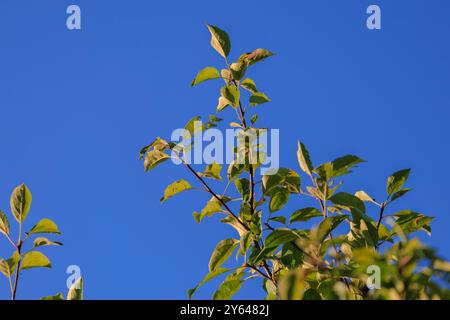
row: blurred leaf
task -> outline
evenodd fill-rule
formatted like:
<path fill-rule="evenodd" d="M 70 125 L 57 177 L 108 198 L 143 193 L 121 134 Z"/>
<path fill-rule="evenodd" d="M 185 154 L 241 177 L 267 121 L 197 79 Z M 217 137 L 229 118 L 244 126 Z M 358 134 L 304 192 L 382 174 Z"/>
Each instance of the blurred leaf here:
<path fill-rule="evenodd" d="M 426 216 L 420 213 L 414 212 L 410 210 L 404 210 L 393 215 L 396 219 L 395 225 L 399 226 L 405 234 L 409 234 L 420 230 L 424 230 L 428 235 L 431 235 L 431 228 L 430 224 L 434 217 Z"/>
<path fill-rule="evenodd" d="M 64 300 L 64 298 L 62 294 L 63 293 L 58 293 L 57 295 L 51 296 L 42 297 L 40 300 Z"/>
<path fill-rule="evenodd" d="M 308 207 L 296 211 L 292 214 L 290 219 L 290 223 L 307 221 L 315 217 L 324 216 L 322 215 L 324 214 L 317 209 L 312 207 Z"/>
<path fill-rule="evenodd" d="M 25 184 L 23 184 L 15 188 L 11 196 L 10 202 L 11 210 L 16 220 L 20 223 L 24 221 L 28 214 L 31 204 L 32 200 L 32 196 L 29 190 Z"/>
<path fill-rule="evenodd" d="M 51 220 L 49 219 L 42 219 L 27 233 L 30 234 L 46 233 L 61 234 L 60 230 L 59 232 L 57 225 Z"/>
<path fill-rule="evenodd" d="M 315 289 L 310 288 L 306 290 L 303 295 L 303 300 L 322 300 L 321 296 L 320 295 Z"/>
<path fill-rule="evenodd" d="M 221 77 L 217 69 L 213 67 L 206 67 L 199 72 L 194 80 L 192 81 L 191 86 L 194 86 L 198 84 L 207 80 L 209 80 L 216 79 Z"/>
<path fill-rule="evenodd" d="M 404 184 L 407 180 L 409 176 L 411 169 L 405 169 L 396 172 L 389 177 L 388 176 L 387 185 L 387 194 L 390 196 L 397 192 L 401 190 Z"/>
<path fill-rule="evenodd" d="M 67 300 L 83 300 L 83 278 L 81 277 L 75 281 L 69 289 L 68 293 L 67 294 Z"/>
<path fill-rule="evenodd" d="M 264 93 L 258 92 L 251 95 L 250 98 L 249 103 L 250 101 L 250 106 L 255 106 L 269 102 L 270 102 L 270 100 Z"/>
<path fill-rule="evenodd" d="M 164 194 L 164 195 L 160 200 L 161 203 L 174 196 L 175 195 L 184 191 L 192 189 L 192 186 L 186 181 L 182 179 L 174 182 L 165 189 Z"/>
<path fill-rule="evenodd" d="M 209 271 L 211 272 L 222 265 L 230 256 L 237 246 L 239 242 L 237 239 L 229 238 L 231 239 L 226 239 L 219 242 L 210 258 L 209 265 Z"/>
<path fill-rule="evenodd" d="M 22 261 L 21 268 L 23 270 L 34 268 L 41 267 L 51 268 L 51 264 L 49 259 L 43 254 L 40 252 L 36 251 L 32 251 L 25 254 Z"/>
<path fill-rule="evenodd" d="M 226 268 L 221 267 L 207 274 L 203 280 L 195 287 L 189 290 L 188 291 L 188 299 L 191 299 L 194 293 L 203 285 L 209 281 L 224 273 L 228 272 L 228 269 Z"/>
<path fill-rule="evenodd" d="M 211 25 L 207 25 L 208 29 L 211 34 L 211 45 L 222 57 L 226 58 L 229 54 L 231 48 L 231 44 L 230 39 L 227 33 L 219 28 L 215 26 Z"/>

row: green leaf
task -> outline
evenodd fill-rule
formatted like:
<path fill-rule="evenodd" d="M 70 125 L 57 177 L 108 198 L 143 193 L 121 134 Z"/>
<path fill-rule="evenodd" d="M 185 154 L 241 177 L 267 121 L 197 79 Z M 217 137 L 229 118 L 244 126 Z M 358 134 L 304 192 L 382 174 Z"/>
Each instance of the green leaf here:
<path fill-rule="evenodd" d="M 206 67 L 199 72 L 194 80 L 192 81 L 191 86 L 194 86 L 198 84 L 207 80 L 209 80 L 216 79 L 221 77 L 217 69 L 213 67 Z"/>
<path fill-rule="evenodd" d="M 308 207 L 296 211 L 291 215 L 290 219 L 290 223 L 307 221 L 315 217 L 324 216 L 322 215 L 324 214 L 317 209 L 312 207 Z"/>
<path fill-rule="evenodd" d="M 254 94 L 258 92 L 255 82 L 251 79 L 250 78 L 246 78 L 241 82 L 241 86 L 245 89 Z"/>
<path fill-rule="evenodd" d="M 405 234 L 409 234 L 420 230 L 424 230 L 428 235 L 431 235 L 431 222 L 435 217 L 431 217 L 409 210 L 404 210 L 394 214 L 394 216 L 396 219 L 395 225 L 399 226 Z"/>
<path fill-rule="evenodd" d="M 232 296 L 239 291 L 241 287 L 243 282 L 242 278 L 245 274 L 242 272 L 238 272 L 230 274 L 219 287 L 217 291 L 215 292 L 213 296 L 213 300 L 227 300 L 231 299 Z"/>
<path fill-rule="evenodd" d="M 32 200 L 32 196 L 29 190 L 25 184 L 23 184 L 15 188 L 11 196 L 10 202 L 11 210 L 15 218 L 19 223 L 23 222 L 28 214 L 31 204 Z"/>
<path fill-rule="evenodd" d="M 285 228 L 281 228 L 283 229 L 276 229 L 271 232 L 266 238 L 264 243 L 264 247 L 268 249 L 276 248 L 280 245 L 290 242 L 300 237 L 299 236 L 299 235 L 294 232 L 293 230 Z"/>
<path fill-rule="evenodd" d="M 353 247 L 376 247 L 378 242 L 378 232 L 375 226 L 375 222 L 368 216 L 362 211 L 354 208 L 352 208 L 351 211 L 353 218 L 351 224 L 351 233 L 354 239 L 350 238 Z"/>
<path fill-rule="evenodd" d="M 217 106 L 216 111 L 219 112 L 226 108 L 228 106 L 232 104 L 228 100 L 222 96 L 220 96 L 218 101 L 218 105 Z"/>
<path fill-rule="evenodd" d="M 174 196 L 175 195 L 184 191 L 192 189 L 192 186 L 186 181 L 182 179 L 177 181 L 176 181 L 171 184 L 165 189 L 164 194 L 164 195 L 160 200 L 161 203 Z"/>
<path fill-rule="evenodd" d="M 364 191 L 359 191 L 355 193 L 355 196 L 361 200 L 361 201 L 366 202 L 370 202 L 376 204 L 378 204 L 375 200 Z"/>
<path fill-rule="evenodd" d="M 258 92 L 251 95 L 249 101 L 250 102 L 250 106 L 255 106 L 269 102 L 270 102 L 270 100 L 264 93 Z"/>
<path fill-rule="evenodd" d="M 55 242 L 48 239 L 44 237 L 39 237 L 34 240 L 34 242 L 33 247 L 35 248 L 43 246 L 60 246 L 63 244 L 60 242 Z"/>
<path fill-rule="evenodd" d="M 23 260 L 22 259 L 21 269 L 24 270 L 33 268 L 42 267 L 51 268 L 51 264 L 49 259 L 43 254 L 40 252 L 36 251 L 32 251 L 25 254 Z"/>
<path fill-rule="evenodd" d="M 322 221 L 317 228 L 316 236 L 316 240 L 320 243 L 322 243 L 329 234 L 336 228 L 345 220 L 350 216 L 346 215 L 341 215 L 339 216 L 332 216 L 328 217 L 323 220 Z"/>
<path fill-rule="evenodd" d="M 404 184 L 407 180 L 409 176 L 411 169 L 405 169 L 396 172 L 389 177 L 388 176 L 387 185 L 387 194 L 390 196 L 397 192 L 401 190 Z"/>
<path fill-rule="evenodd" d="M 64 298 L 62 294 L 63 293 L 58 293 L 57 295 L 51 296 L 42 297 L 40 300 L 64 300 Z"/>
<path fill-rule="evenodd" d="M 229 166 L 227 171 L 228 179 L 229 181 L 233 181 L 235 179 L 244 171 L 246 165 L 237 163 L 234 161 L 232 161 Z"/>
<path fill-rule="evenodd" d="M 334 195 L 329 199 L 334 205 L 350 211 L 350 209 L 355 208 L 359 210 L 364 213 L 365 211 L 365 206 L 363 202 L 357 197 L 350 194 L 348 193 L 342 192 Z"/>
<path fill-rule="evenodd" d="M 207 25 L 208 29 L 211 34 L 211 45 L 221 56 L 225 58 L 228 56 L 231 49 L 231 44 L 230 39 L 227 33 L 219 28 L 215 26 L 211 25 Z"/>
<path fill-rule="evenodd" d="M 391 198 L 391 202 L 403 196 L 412 190 L 413 189 L 407 188 L 403 188 L 405 189 L 402 189 L 394 193 Z"/>
<path fill-rule="evenodd" d="M 298 145 L 297 156 L 299 164 L 302 170 L 310 176 L 312 176 L 313 166 L 310 157 L 309 153 L 305 146 L 302 142 L 298 141 Z"/>
<path fill-rule="evenodd" d="M 310 288 L 306 290 L 303 295 L 303 300 L 322 300 L 321 296 L 320 295 L 315 289 Z"/>
<path fill-rule="evenodd" d="M 209 271 L 211 272 L 222 265 L 230 256 L 237 246 L 239 242 L 237 239 L 229 238 L 231 239 L 226 239 L 219 242 L 210 258 L 209 265 Z"/>
<path fill-rule="evenodd" d="M 244 54 L 239 57 L 239 61 L 243 61 L 244 62 L 248 65 L 252 65 L 260 61 L 264 60 L 264 59 L 273 55 L 273 53 L 268 50 L 262 48 L 258 48 L 252 52 Z"/>
<path fill-rule="evenodd" d="M 249 180 L 245 178 L 243 178 L 235 180 L 235 184 L 238 191 L 242 196 L 244 202 L 249 202 L 250 200 L 251 195 L 250 194 L 250 184 Z"/>
<path fill-rule="evenodd" d="M 215 162 L 211 163 L 213 164 L 208 164 L 206 167 L 205 172 L 201 174 L 205 177 L 222 181 L 221 172 L 222 168 L 223 167 Z"/>
<path fill-rule="evenodd" d="M 195 287 L 191 289 L 188 290 L 188 299 L 191 299 L 194 293 L 203 285 L 209 281 L 229 271 L 228 270 L 227 268 L 220 267 L 211 272 L 207 274 L 203 280 Z"/>
<path fill-rule="evenodd" d="M 9 235 L 10 231 L 10 227 L 9 222 L 5 213 L 0 210 L 0 233 L 2 233 L 6 235 Z"/>
<path fill-rule="evenodd" d="M 252 243 L 253 237 L 252 233 L 249 231 L 247 231 L 241 236 L 240 241 L 240 252 L 243 256 L 247 252 L 250 247 Z"/>
<path fill-rule="evenodd" d="M 254 114 L 251 119 L 251 124 L 253 125 L 257 120 L 258 119 L 258 115 L 256 114 Z"/>
<path fill-rule="evenodd" d="M 147 153 L 145 157 L 144 164 L 144 168 L 146 172 L 147 172 L 152 169 L 153 169 L 160 164 L 170 158 L 165 152 L 162 152 L 156 149 L 155 149 L 148 152 Z"/>
<path fill-rule="evenodd" d="M 69 289 L 68 293 L 67 294 L 67 300 L 83 300 L 83 278 L 81 277 L 75 281 Z"/>
<path fill-rule="evenodd" d="M 9 266 L 6 260 L 0 258 L 0 271 L 4 276 L 8 278 L 11 277 L 11 274 Z"/>
<path fill-rule="evenodd" d="M 247 66 L 245 63 L 241 62 L 235 62 L 237 63 L 232 63 L 230 66 L 231 73 L 233 77 L 233 79 L 238 81 L 242 79 L 242 78 L 245 74 L 247 67 Z"/>
<path fill-rule="evenodd" d="M 230 85 L 229 86 L 225 86 L 221 88 L 221 95 L 235 108 L 239 106 L 240 97 L 240 93 L 236 86 Z"/>
<path fill-rule="evenodd" d="M 273 221 L 274 221 L 284 224 L 286 224 L 286 217 L 284 216 L 275 216 L 277 217 L 272 217 L 268 220 Z"/>
<path fill-rule="evenodd" d="M 268 174 L 264 175 L 262 179 L 264 194 L 266 195 L 270 195 L 278 189 L 283 188 L 287 189 L 291 193 L 300 193 L 300 178 L 298 174 L 294 171 L 290 169 L 284 168 L 279 168 L 276 174 Z"/>
<path fill-rule="evenodd" d="M 52 220 L 48 219 L 43 219 L 37 223 L 28 233 L 29 234 L 48 233 L 61 234 L 61 232 L 59 231 L 57 226 Z"/>
<path fill-rule="evenodd" d="M 354 168 L 358 164 L 365 161 L 353 155 L 348 155 L 343 157 L 338 158 L 330 162 L 323 164 L 313 170 L 320 176 L 320 177 L 326 181 L 352 172 L 350 169 Z"/>
<path fill-rule="evenodd" d="M 194 212 L 193 215 L 194 218 L 199 224 L 202 220 L 205 216 L 211 217 L 214 213 L 223 212 L 222 207 L 218 200 L 217 199 L 213 197 L 206 205 L 202 210 L 200 213 Z"/>
<path fill-rule="evenodd" d="M 269 206 L 270 212 L 274 212 L 278 211 L 284 207 L 288 201 L 289 200 L 289 196 L 290 194 L 288 190 L 284 189 L 279 189 L 275 191 L 270 200 Z"/>

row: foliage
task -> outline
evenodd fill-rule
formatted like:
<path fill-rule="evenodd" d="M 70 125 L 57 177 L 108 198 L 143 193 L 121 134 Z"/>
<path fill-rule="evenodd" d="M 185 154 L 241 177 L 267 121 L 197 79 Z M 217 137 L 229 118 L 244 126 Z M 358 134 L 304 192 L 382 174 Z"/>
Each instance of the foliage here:
<path fill-rule="evenodd" d="M 10 202 L 11 212 L 18 225 L 17 240 L 13 240 L 13 236 L 10 224 L 7 216 L 4 212 L 0 210 L 0 233 L 3 234 L 13 247 L 14 251 L 10 258 L 6 259 L 0 258 L 0 272 L 8 279 L 12 301 L 16 296 L 21 272 L 25 270 L 36 268 L 51 268 L 51 263 L 48 257 L 38 250 L 45 246 L 61 246 L 62 243 L 50 240 L 46 237 L 40 235 L 45 234 L 61 234 L 56 224 L 51 219 L 42 219 L 27 232 L 23 233 L 24 223 L 29 213 L 32 201 L 32 196 L 30 191 L 24 183 L 13 190 Z M 24 248 L 28 244 L 28 249 Z"/>
<path fill-rule="evenodd" d="M 387 179 L 385 201 L 378 202 L 364 191 L 350 193 L 343 191 L 341 177 L 349 174 L 364 161 L 355 155 L 349 155 L 315 166 L 305 144 L 299 141 L 297 155 L 299 166 L 305 179 L 292 169 L 282 168 L 274 175 L 265 175 L 259 183 L 254 172 L 260 164 L 247 161 L 241 165 L 230 163 L 226 179 L 222 178 L 220 164 L 209 164 L 205 170 L 199 171 L 182 159 L 187 144 L 171 142 L 158 138 L 141 150 L 141 157 L 144 161 L 145 170 L 149 171 L 171 157 L 177 158 L 194 176 L 201 188 L 194 187 L 194 183 L 179 179 L 164 191 L 163 201 L 185 190 L 198 189 L 208 192 L 211 198 L 200 212 L 193 212 L 196 222 L 216 214 L 224 214 L 222 222 L 236 229 L 236 237 L 220 241 L 210 257 L 209 272 L 200 284 L 188 291 L 189 298 L 208 280 L 227 274 L 222 283 L 213 295 L 213 299 L 230 299 L 248 279 L 260 278 L 268 299 L 431 299 L 450 298 L 449 287 L 450 264 L 437 256 L 435 252 L 409 235 L 421 231 L 431 234 L 432 217 L 410 210 L 388 213 L 391 204 L 411 191 L 404 187 L 410 173 L 409 169 L 396 172 Z M 271 51 L 259 49 L 240 55 L 236 62 L 229 63 L 231 44 L 228 34 L 217 27 L 209 25 L 212 47 L 224 58 L 225 66 L 220 72 L 216 68 L 208 67 L 200 71 L 192 82 L 192 87 L 208 80 L 221 79 L 225 84 L 221 87 L 216 111 L 222 113 L 226 109 L 234 109 L 239 122 L 231 122 L 230 127 L 240 127 L 245 134 L 252 129 L 256 130 L 257 114 L 252 114 L 250 124 L 248 119 L 257 106 L 270 101 L 267 95 L 259 91 L 254 81 L 246 75 L 255 64 L 271 56 Z M 292 213 L 274 214 L 283 210 L 290 199 L 296 197 L 309 197 L 317 203 L 316 207 L 299 208 Z M 223 193 L 214 192 L 208 179 L 227 182 Z M 380 285 L 378 289 L 371 288 L 371 271 L 380 269 Z M 200 130 L 206 131 L 222 119 L 213 116 Z M 227 268 L 223 266 L 236 251 L 236 267 Z M 251 148 L 247 143 L 244 149 L 235 150 L 235 154 L 243 154 L 247 160 Z M 185 126 L 191 134 L 197 133 L 192 124 L 198 115 Z M 238 197 L 233 199 L 229 188 L 234 183 Z"/>

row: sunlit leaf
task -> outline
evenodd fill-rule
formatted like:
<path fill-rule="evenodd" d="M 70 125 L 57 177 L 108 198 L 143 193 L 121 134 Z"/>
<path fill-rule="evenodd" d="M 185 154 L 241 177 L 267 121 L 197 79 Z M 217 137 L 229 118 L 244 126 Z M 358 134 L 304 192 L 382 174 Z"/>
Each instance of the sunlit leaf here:
<path fill-rule="evenodd" d="M 218 289 L 214 294 L 213 296 L 213 300 L 227 300 L 231 299 L 233 295 L 237 293 L 240 289 L 242 285 L 243 281 L 242 278 L 245 274 L 242 272 L 238 271 L 238 272 L 228 275 L 226 279 L 221 284 Z"/>
<path fill-rule="evenodd" d="M 244 54 L 239 57 L 239 61 L 243 61 L 244 62 L 248 65 L 252 65 L 260 61 L 264 60 L 264 59 L 273 55 L 273 53 L 268 50 L 262 48 L 258 48 L 252 52 Z"/>
<path fill-rule="evenodd" d="M 32 196 L 29 190 L 25 184 L 23 184 L 15 188 L 11 196 L 10 202 L 11 210 L 16 220 L 20 223 L 24 221 L 28 214 L 31 204 L 32 200 Z"/>
<path fill-rule="evenodd" d="M 57 295 L 51 296 L 42 297 L 40 300 L 64 300 L 64 298 L 62 294 L 63 293 L 58 293 Z"/>
<path fill-rule="evenodd" d="M 253 94 L 258 92 L 255 82 L 251 79 L 250 78 L 246 78 L 241 82 L 241 86 Z"/>
<path fill-rule="evenodd" d="M 387 184 L 387 194 L 390 196 L 397 192 L 401 190 L 404 184 L 407 180 L 409 176 L 411 169 L 405 169 L 396 172 L 390 176 L 388 177 Z"/>
<path fill-rule="evenodd" d="M 9 222 L 5 213 L 0 210 L 0 233 L 2 233 L 6 235 L 9 235 L 10 231 L 10 227 Z"/>
<path fill-rule="evenodd" d="M 279 189 L 275 191 L 270 200 L 269 206 L 270 212 L 274 212 L 278 211 L 284 207 L 288 201 L 289 200 L 289 196 L 290 194 L 288 190 L 284 189 Z"/>
<path fill-rule="evenodd" d="M 330 201 L 336 206 L 343 208 L 349 211 L 351 210 L 349 209 L 355 208 L 359 210 L 364 213 L 365 211 L 365 206 L 363 202 L 357 197 L 351 194 L 343 192 L 335 194 L 331 198 L 330 196 Z"/>
<path fill-rule="evenodd" d="M 207 80 L 209 80 L 216 79 L 221 77 L 217 69 L 212 67 L 206 67 L 199 72 L 196 77 L 192 82 L 191 85 L 194 86 L 198 84 Z"/>
<path fill-rule="evenodd" d="M 230 52 L 231 46 L 230 38 L 226 32 L 215 26 L 211 25 L 207 25 L 209 32 L 210 30 L 211 36 L 211 45 L 222 57 L 226 58 Z"/>
<path fill-rule="evenodd" d="M 317 209 L 312 207 L 308 207 L 296 211 L 291 215 L 290 219 L 290 223 L 307 221 L 315 217 L 323 216 L 323 213 Z"/>
<path fill-rule="evenodd" d="M 251 95 L 249 101 L 250 102 L 250 106 L 255 106 L 269 102 L 270 102 L 270 100 L 264 93 L 258 92 Z"/>
<path fill-rule="evenodd" d="M 221 92 L 222 97 L 223 97 L 234 107 L 238 107 L 239 105 L 240 97 L 240 93 L 237 87 L 236 87 L 232 85 L 228 85 L 230 86 L 226 86 L 222 87 Z"/>
<path fill-rule="evenodd" d="M 228 270 L 227 268 L 220 267 L 211 272 L 207 274 L 203 280 L 195 287 L 191 289 L 188 290 L 188 299 L 191 299 L 194 293 L 203 285 L 209 281 L 229 271 Z"/>
<path fill-rule="evenodd" d="M 210 258 L 209 265 L 209 270 L 210 272 L 221 266 L 230 256 L 237 246 L 239 242 L 237 239 L 229 238 L 231 239 L 226 239 L 219 242 Z"/>
<path fill-rule="evenodd" d="M 302 170 L 310 176 L 312 176 L 313 165 L 312 164 L 309 153 L 305 146 L 302 142 L 298 141 L 298 145 L 297 156 L 299 164 Z"/>
<path fill-rule="evenodd" d="M 167 154 L 156 149 L 147 152 L 144 162 L 144 168 L 146 172 L 156 167 L 156 166 L 170 158 Z"/>
<path fill-rule="evenodd" d="M 39 237 L 34 240 L 33 247 L 35 248 L 43 246 L 60 246 L 63 244 L 60 242 L 55 242 L 48 239 L 44 237 Z"/>
<path fill-rule="evenodd" d="M 174 196 L 175 195 L 180 193 L 184 191 L 192 189 L 192 186 L 185 180 L 181 179 L 181 180 L 176 181 L 171 184 L 165 189 L 164 194 L 164 195 L 160 200 L 161 203 Z"/>
<path fill-rule="evenodd" d="M 215 179 L 221 181 L 222 179 L 221 174 L 222 166 L 218 164 L 215 162 L 211 163 L 213 164 L 208 164 L 206 167 L 205 172 L 202 173 L 203 176 L 208 178 Z"/>
<path fill-rule="evenodd" d="M 49 219 L 42 219 L 28 232 L 29 234 L 48 233 L 61 234 L 60 230 L 59 232 L 57 225 L 51 220 Z"/>
<path fill-rule="evenodd" d="M 32 251 L 25 254 L 22 261 L 21 268 L 23 270 L 34 268 L 41 267 L 51 268 L 51 264 L 49 259 L 43 254 L 40 252 L 36 251 Z"/>

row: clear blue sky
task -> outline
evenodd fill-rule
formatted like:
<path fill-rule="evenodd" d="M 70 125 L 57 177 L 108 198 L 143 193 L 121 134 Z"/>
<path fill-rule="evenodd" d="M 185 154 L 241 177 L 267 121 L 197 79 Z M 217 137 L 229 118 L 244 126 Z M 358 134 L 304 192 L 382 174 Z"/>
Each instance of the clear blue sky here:
<path fill-rule="evenodd" d="M 79 265 L 85 278 L 86 299 L 119 299 L 186 298 L 186 292 L 206 274 L 210 253 L 220 239 L 232 235 L 233 231 L 213 220 L 198 225 L 192 218 L 192 212 L 200 209 L 207 196 L 193 193 L 181 195 L 162 205 L 158 202 L 166 185 L 179 178 L 190 178 L 183 168 L 166 164 L 146 175 L 138 158 L 138 149 L 158 135 L 167 136 L 194 115 L 206 116 L 214 112 L 219 84 L 210 83 L 192 90 L 190 83 L 198 70 L 207 65 L 221 66 L 222 61 L 210 47 L 205 23 L 216 24 L 229 32 L 232 40 L 232 58 L 261 46 L 274 51 L 278 55 L 252 69 L 251 76 L 273 102 L 260 107 L 260 125 L 281 129 L 281 164 L 299 170 L 296 160 L 296 141 L 300 137 L 309 148 L 315 163 L 325 162 L 349 153 L 356 154 L 368 161 L 351 177 L 345 179 L 348 192 L 362 188 L 378 199 L 384 195 L 386 177 L 396 170 L 411 166 L 413 170 L 409 185 L 415 189 L 393 209 L 410 208 L 436 217 L 432 238 L 421 237 L 428 243 L 439 248 L 442 255 L 450 259 L 448 193 L 450 153 L 448 145 L 450 110 L 450 3 L 444 0 L 422 1 L 343 0 L 337 1 L 173 1 L 1 0 L 0 8 L 0 208 L 9 212 L 9 194 L 21 182 L 27 183 L 35 197 L 27 222 L 29 228 L 42 217 L 54 218 L 63 233 L 64 247 L 44 249 L 54 264 L 53 270 L 32 270 L 24 273 L 17 298 L 36 298 L 65 290 L 66 266 L 73 264 Z M 82 31 L 68 31 L 65 26 L 66 7 L 73 3 L 80 5 L 82 12 Z M 365 27 L 366 9 L 369 4 L 380 4 L 382 11 L 382 31 L 370 31 Z M 237 298 L 262 298 L 260 284 L 256 281 L 238 293 Z M 209 298 L 217 281 L 199 290 L 197 298 Z M 12 253 L 6 241 L 0 239 L 0 256 L 8 256 Z M 301 198 L 294 201 L 283 212 L 288 213 L 305 204 Z M 0 298 L 8 298 L 7 281 L 0 279 Z"/>

